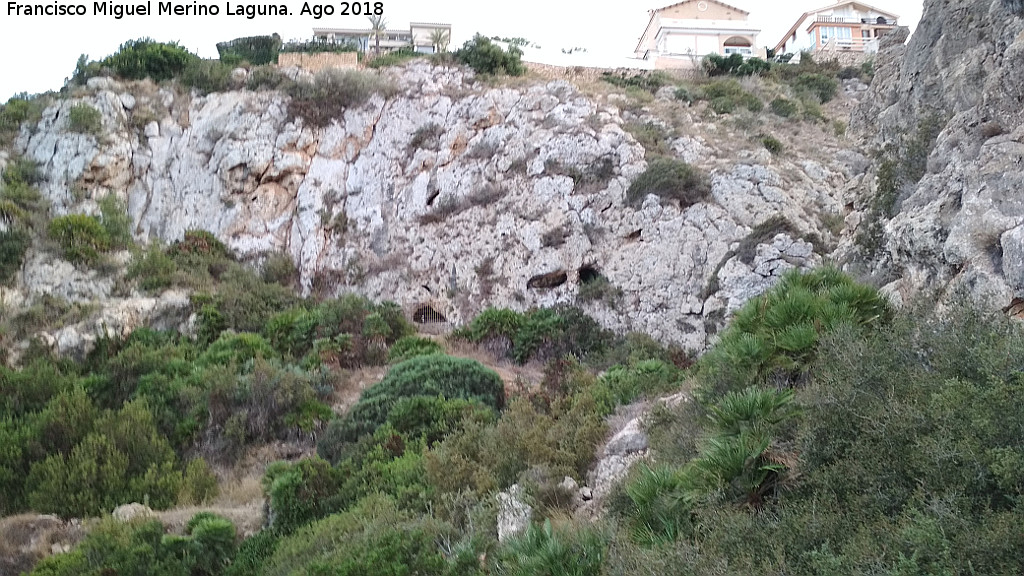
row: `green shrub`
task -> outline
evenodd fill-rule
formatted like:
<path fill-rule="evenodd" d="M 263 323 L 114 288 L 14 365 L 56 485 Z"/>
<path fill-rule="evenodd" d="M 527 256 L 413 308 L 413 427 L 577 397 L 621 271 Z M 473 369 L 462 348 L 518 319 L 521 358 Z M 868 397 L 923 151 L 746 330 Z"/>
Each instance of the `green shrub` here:
<path fill-rule="evenodd" d="M 710 184 L 705 176 L 689 164 L 678 160 L 667 158 L 656 158 L 649 163 L 647 170 L 632 182 L 626 193 L 627 203 L 637 208 L 650 193 L 665 199 L 678 201 L 682 210 L 707 198 L 710 193 Z"/>
<path fill-rule="evenodd" d="M 222 258 L 231 258 L 232 256 L 228 248 L 212 233 L 205 230 L 190 229 L 184 232 L 183 239 L 174 243 L 169 250 L 170 254 L 177 257 L 200 256 Z"/>
<path fill-rule="evenodd" d="M 784 145 L 775 137 L 769 135 L 761 137 L 761 144 L 773 155 L 779 155 L 784 149 Z"/>
<path fill-rule="evenodd" d="M 400 399 L 419 396 L 472 399 L 497 409 L 501 408 L 505 401 L 504 384 L 496 373 L 473 360 L 436 354 L 427 356 L 416 356 L 393 366 L 381 381 L 364 391 L 357 403 L 343 419 L 332 421 L 318 446 L 318 453 L 325 458 L 335 460 L 343 448 L 344 443 L 353 442 L 363 435 L 371 433 L 388 419 L 389 413 Z"/>
<path fill-rule="evenodd" d="M 96 422 L 95 431 L 87 436 L 67 454 L 53 454 L 33 465 L 26 480 L 29 506 L 41 512 L 57 514 L 66 517 L 79 517 L 106 513 L 122 503 L 148 501 L 153 508 L 167 508 L 176 502 L 181 484 L 181 473 L 174 470 L 175 455 L 166 439 L 157 432 L 153 418 L 145 403 L 129 403 L 118 412 L 105 415 Z"/>
<path fill-rule="evenodd" d="M 863 330 L 882 327 L 892 315 L 888 301 L 874 289 L 854 282 L 835 268 L 827 267 L 809 273 L 789 272 L 777 286 L 763 296 L 751 300 L 738 312 L 714 349 L 704 356 L 699 364 L 703 393 L 716 397 L 730 390 L 738 390 L 755 383 L 790 385 L 804 381 L 821 335 L 849 324 Z"/>
<path fill-rule="evenodd" d="M 823 74 L 813 73 L 805 73 L 796 77 L 792 83 L 794 89 L 812 94 L 822 103 L 826 103 L 834 98 L 838 89 L 838 83 L 836 79 Z"/>
<path fill-rule="evenodd" d="M 207 513 L 199 513 L 188 524 L 188 536 L 165 535 L 163 527 L 158 520 L 139 520 L 124 522 L 111 518 L 105 519 L 90 529 L 80 544 L 71 552 L 52 555 L 40 562 L 32 574 L 38 576 L 70 576 L 84 574 L 150 574 L 162 576 L 221 576 L 235 554 L 235 528 L 227 519 Z"/>
<path fill-rule="evenodd" d="M 691 90 L 683 86 L 679 86 L 681 87 L 676 88 L 673 94 L 674 98 L 679 101 L 688 103 L 692 103 L 698 99 L 692 92 Z"/>
<path fill-rule="evenodd" d="M 83 103 L 79 103 L 71 107 L 68 114 L 68 127 L 70 131 L 83 134 L 87 134 L 95 136 L 99 135 L 102 128 L 102 118 L 100 112 L 92 106 Z"/>
<path fill-rule="evenodd" d="M 644 148 L 648 155 L 666 156 L 670 154 L 670 133 L 658 124 L 652 122 L 642 123 L 632 122 L 625 125 L 624 129 L 632 135 Z"/>
<path fill-rule="evenodd" d="M 396 66 L 417 58 L 423 58 L 424 55 L 416 52 L 411 48 L 402 48 L 374 58 L 366 66 L 375 69 Z"/>
<path fill-rule="evenodd" d="M 38 183 L 42 180 L 42 175 L 37 164 L 33 161 L 23 158 L 17 158 L 7 164 L 3 171 L 2 179 L 4 184 L 9 185 L 13 185 L 22 184 L 32 186 Z"/>
<path fill-rule="evenodd" d="M 41 115 L 43 107 L 39 98 L 31 98 L 26 95 L 17 95 L 10 98 L 7 102 L 0 110 L 0 133 L 4 133 L 17 132 L 23 122 L 36 122 Z"/>
<path fill-rule="evenodd" d="M 225 576 L 250 576 L 262 573 L 262 568 L 265 562 L 273 556 L 281 536 L 272 529 L 266 528 L 244 540 L 239 546 L 233 562 L 224 572 Z"/>
<path fill-rule="evenodd" d="M 424 466 L 428 480 L 439 492 L 456 492 L 467 489 L 483 494 L 495 489 L 504 489 L 521 479 L 521 474 L 533 467 L 546 467 L 550 474 L 583 478 L 593 461 L 596 447 L 605 437 L 606 426 L 594 400 L 586 394 L 552 398 L 549 402 L 533 402 L 525 398 L 513 398 L 497 423 L 480 417 L 464 420 L 460 429 L 452 433 L 434 449 L 424 454 Z"/>
<path fill-rule="evenodd" d="M 388 414 L 387 423 L 394 431 L 413 439 L 423 439 L 427 447 L 444 439 L 448 434 L 458 430 L 465 418 L 486 419 L 490 416 L 490 408 L 476 400 L 454 399 L 447 399 L 442 396 L 433 397 L 425 396 L 415 396 L 400 398 Z"/>
<path fill-rule="evenodd" d="M 127 206 L 113 193 L 104 196 L 98 202 L 101 214 L 100 221 L 110 241 L 110 249 L 124 249 L 132 246 L 131 219 L 127 212 Z"/>
<path fill-rule="evenodd" d="M 233 67 L 219 60 L 209 60 L 196 58 L 190 61 L 180 73 L 179 79 L 184 86 L 197 89 L 202 94 L 207 94 L 225 91 L 231 87 L 231 74 Z"/>
<path fill-rule="evenodd" d="M 318 458 L 301 460 L 295 463 L 277 462 L 269 465 L 263 480 L 263 488 L 269 504 L 268 524 L 279 533 L 288 534 L 302 526 L 340 510 L 347 503 L 340 493 L 344 482 L 344 475 L 331 467 L 329 463 Z"/>
<path fill-rule="evenodd" d="M 158 82 L 170 79 L 180 74 L 197 57 L 175 43 L 160 43 L 148 38 L 144 38 L 123 43 L 117 52 L 103 60 L 103 66 L 113 69 L 118 76 L 129 79 L 141 79 L 149 77 Z"/>
<path fill-rule="evenodd" d="M 606 537 L 593 527 L 573 526 L 555 530 L 550 521 L 545 521 L 542 526 L 534 525 L 499 549 L 494 568 L 495 573 L 516 576 L 548 575 L 553 576 L 590 576 L 602 573 L 607 548 Z"/>
<path fill-rule="evenodd" d="M 799 111 L 799 107 L 796 102 L 783 98 L 775 98 L 770 104 L 771 111 L 775 114 L 781 117 L 787 118 L 791 117 Z"/>
<path fill-rule="evenodd" d="M 475 343 L 479 343 L 489 340 L 499 338 L 507 340 L 510 348 L 512 340 L 522 325 L 523 315 L 510 309 L 487 308 L 473 319 L 467 326 L 456 331 L 455 335 Z"/>
<path fill-rule="evenodd" d="M 346 109 L 361 106 L 374 94 L 390 95 L 393 89 L 380 77 L 373 74 L 358 71 L 329 69 L 317 73 L 312 82 L 298 82 L 288 85 L 288 93 L 292 96 L 288 106 L 289 118 L 300 118 L 312 126 L 321 127 L 330 125 L 335 119 L 340 118 Z"/>
<path fill-rule="evenodd" d="M 608 398 L 608 402 L 603 408 L 602 412 L 609 413 L 618 405 L 630 404 L 638 398 L 667 393 L 677 389 L 682 379 L 682 372 L 676 367 L 661 360 L 643 360 L 632 364 L 615 366 L 607 370 L 598 380 L 596 387 L 600 390 L 599 394 Z"/>
<path fill-rule="evenodd" d="M 296 264 L 288 254 L 280 253 L 274 253 L 268 255 L 262 266 L 261 274 L 264 282 L 271 283 L 276 283 L 286 287 L 292 287 L 298 279 L 299 273 Z"/>
<path fill-rule="evenodd" d="M 631 539 L 636 543 L 649 546 L 674 541 L 680 537 L 690 537 L 694 528 L 691 517 L 693 505 L 693 498 L 689 493 L 690 483 L 681 471 L 665 466 L 652 467 L 641 463 L 631 475 L 624 487 L 625 503 L 619 505 L 618 514 L 625 519 Z"/>
<path fill-rule="evenodd" d="M 450 528 L 429 519 L 415 520 L 397 507 L 394 501 L 386 497 L 374 495 L 363 500 L 350 510 L 324 519 L 279 542 L 273 555 L 264 565 L 263 576 L 287 576 L 298 573 L 309 574 L 331 574 L 341 576 L 383 576 L 425 574 L 446 574 L 447 563 L 437 543 L 450 538 Z"/>
<path fill-rule="evenodd" d="M 31 236 L 21 228 L 13 228 L 0 233 L 0 284 L 5 284 L 12 280 L 19 270 L 24 259 L 25 254 L 31 244 Z"/>
<path fill-rule="evenodd" d="M 158 291 L 170 287 L 173 283 L 177 267 L 173 258 L 167 254 L 163 248 L 157 243 L 153 242 L 145 250 L 134 251 L 131 262 L 128 267 L 126 277 L 131 280 L 138 280 L 140 288 L 149 291 Z"/>
<path fill-rule="evenodd" d="M 638 89 L 653 94 L 663 87 L 673 83 L 672 78 L 662 71 L 658 71 L 634 73 L 623 71 L 617 75 L 607 71 L 602 73 L 601 79 L 615 86 L 626 89 Z"/>
<path fill-rule="evenodd" d="M 466 42 L 461 49 L 457 50 L 454 54 L 458 60 L 467 65 L 479 74 L 519 76 L 525 74 L 526 70 L 520 59 L 523 52 L 516 46 L 510 45 L 506 51 L 486 37 L 476 34 L 472 40 Z"/>
<path fill-rule="evenodd" d="M 98 218 L 80 214 L 72 214 L 55 218 L 50 223 L 48 231 L 50 237 L 58 243 L 62 250 L 63 257 L 72 262 L 93 265 L 98 264 L 101 258 L 101 253 L 110 249 L 111 243 L 108 233 Z"/>
<path fill-rule="evenodd" d="M 183 476 L 181 488 L 177 501 L 179 505 L 198 505 L 206 503 L 217 496 L 219 489 L 217 478 L 208 463 L 202 458 L 195 458 L 186 465 Z"/>
<path fill-rule="evenodd" d="M 398 363 L 416 356 L 421 356 L 444 353 L 442 347 L 435 341 L 431 339 L 418 336 L 405 336 L 396 341 L 394 345 L 389 349 L 388 356 L 389 363 Z"/>
<path fill-rule="evenodd" d="M 238 64 L 246 61 L 253 66 L 257 66 L 276 63 L 282 44 L 280 36 L 276 34 L 271 35 L 244 37 L 234 39 L 229 41 L 219 42 L 216 45 L 220 59 L 226 63 Z"/>

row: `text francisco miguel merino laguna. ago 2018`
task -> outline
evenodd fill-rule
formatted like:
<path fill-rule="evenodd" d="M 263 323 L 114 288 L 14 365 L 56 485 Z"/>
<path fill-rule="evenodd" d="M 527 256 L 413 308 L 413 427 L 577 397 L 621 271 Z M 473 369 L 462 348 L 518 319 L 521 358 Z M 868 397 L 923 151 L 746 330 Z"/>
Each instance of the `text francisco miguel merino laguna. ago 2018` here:
<path fill-rule="evenodd" d="M 197 2 L 185 3 L 148 0 L 136 3 L 118 3 L 109 1 L 93 2 L 91 6 L 83 3 L 65 3 L 61 2 L 41 3 L 22 3 L 15 1 L 7 1 L 7 16 L 108 16 L 119 19 L 129 16 L 218 16 L 222 14 L 228 16 L 241 16 L 252 19 L 258 16 L 290 16 L 292 11 L 284 4 L 225 2 L 223 6 L 216 3 L 201 3 Z M 303 10 L 308 10 L 304 5 Z"/>

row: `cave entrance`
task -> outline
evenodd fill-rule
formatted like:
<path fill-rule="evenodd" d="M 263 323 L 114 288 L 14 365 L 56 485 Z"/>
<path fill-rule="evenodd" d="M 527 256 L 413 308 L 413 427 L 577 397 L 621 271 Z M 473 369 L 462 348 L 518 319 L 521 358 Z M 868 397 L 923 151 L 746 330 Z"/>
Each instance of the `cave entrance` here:
<path fill-rule="evenodd" d="M 590 265 L 586 265 L 579 268 L 578 273 L 579 285 L 587 284 L 599 280 L 602 276 L 596 267 Z"/>
<path fill-rule="evenodd" d="M 448 321 L 446 317 L 441 313 L 437 311 L 430 305 L 421 305 L 413 312 L 413 322 L 420 324 L 426 324 L 447 323 Z"/>
<path fill-rule="evenodd" d="M 532 276 L 527 283 L 527 288 L 531 289 L 538 288 L 554 288 L 562 285 L 566 283 L 568 279 L 567 273 L 563 270 Z"/>

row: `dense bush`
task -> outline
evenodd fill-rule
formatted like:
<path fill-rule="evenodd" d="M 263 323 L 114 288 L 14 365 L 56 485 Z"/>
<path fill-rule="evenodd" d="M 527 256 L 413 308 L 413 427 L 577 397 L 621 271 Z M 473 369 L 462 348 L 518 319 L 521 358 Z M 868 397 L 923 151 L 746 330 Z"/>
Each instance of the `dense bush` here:
<path fill-rule="evenodd" d="M 826 103 L 834 98 L 838 89 L 838 81 L 834 78 L 823 74 L 811 73 L 805 73 L 797 77 L 792 82 L 794 89 L 812 94 L 822 103 Z"/>
<path fill-rule="evenodd" d="M 149 77 L 158 82 L 173 78 L 181 73 L 197 57 L 176 43 L 160 43 L 148 38 L 144 38 L 123 43 L 117 52 L 103 60 L 103 66 L 113 69 L 118 76 L 129 79 L 141 79 Z"/>
<path fill-rule="evenodd" d="M 759 97 L 745 90 L 736 80 L 729 79 L 727 80 L 716 80 L 704 86 L 701 93 L 701 98 L 708 101 L 712 110 L 719 114 L 726 114 L 734 112 L 736 108 L 742 107 L 752 112 L 760 112 L 763 108 L 763 103 Z"/>
<path fill-rule="evenodd" d="M 276 63 L 279 52 L 282 46 L 282 41 L 279 35 L 275 34 L 271 35 L 244 37 L 222 42 L 216 44 L 220 60 L 229 65 L 236 65 L 246 62 L 254 66 Z"/>
<path fill-rule="evenodd" d="M 494 566 L 494 573 L 511 576 L 589 576 L 601 573 L 606 553 L 606 537 L 594 528 L 578 525 L 572 525 L 554 529 L 549 520 L 540 525 L 531 525 L 525 532 L 513 539 L 500 550 Z"/>
<path fill-rule="evenodd" d="M 520 59 L 523 52 L 516 46 L 510 44 L 506 51 L 486 37 L 476 33 L 473 39 L 466 42 L 463 47 L 455 52 L 455 57 L 478 73 L 485 74 L 519 76 L 526 73 L 526 69 Z"/>
<path fill-rule="evenodd" d="M 644 360 L 633 363 L 614 366 L 602 374 L 591 393 L 600 399 L 602 412 L 609 413 L 617 406 L 631 403 L 638 398 L 649 397 L 670 392 L 679 387 L 683 374 L 678 368 L 661 360 Z"/>
<path fill-rule="evenodd" d="M 348 511 L 324 519 L 279 542 L 273 555 L 265 562 L 261 574 L 265 576 L 287 576 L 298 573 L 329 574 L 340 576 L 382 576 L 424 574 L 445 574 L 448 565 L 438 544 L 448 536 L 450 528 L 429 519 L 416 519 L 397 507 L 393 500 L 380 496 L 370 496 Z"/>
<path fill-rule="evenodd" d="M 357 71 L 328 69 L 317 73 L 312 82 L 299 81 L 287 86 L 291 99 L 288 106 L 289 116 L 293 118 L 300 118 L 312 126 L 321 127 L 330 125 L 335 119 L 340 118 L 346 109 L 363 105 L 373 94 L 390 95 L 393 89 L 380 77 L 373 74 Z"/>
<path fill-rule="evenodd" d="M 421 396 L 472 399 L 497 409 L 501 408 L 505 401 L 504 384 L 496 373 L 473 360 L 451 357 L 440 354 L 417 356 L 393 366 L 382 380 L 364 392 L 357 403 L 344 418 L 331 423 L 325 436 L 318 446 L 318 450 L 323 457 L 336 460 L 344 443 L 353 442 L 363 435 L 372 433 L 377 427 L 386 422 L 391 411 L 401 399 Z"/>
<path fill-rule="evenodd" d="M 714 349 L 703 357 L 699 364 L 704 391 L 712 396 L 758 383 L 788 386 L 805 381 L 821 335 L 847 325 L 866 330 L 881 328 L 890 319 L 891 313 L 888 301 L 873 288 L 855 283 L 835 268 L 827 267 L 808 273 L 790 272 L 772 291 L 750 301 L 738 312 Z"/>
<path fill-rule="evenodd" d="M 411 48 L 402 48 L 374 58 L 366 65 L 375 69 L 396 66 L 417 58 L 422 58 L 426 56 L 416 52 Z"/>
<path fill-rule="evenodd" d="M 405 336 L 396 341 L 390 348 L 388 352 L 388 362 L 393 363 L 401 362 L 416 356 L 422 356 L 442 353 L 444 349 L 435 341 L 428 338 L 417 336 Z"/>
<path fill-rule="evenodd" d="M 71 214 L 54 218 L 50 223 L 48 231 L 50 237 L 58 243 L 62 250 L 63 257 L 72 262 L 90 265 L 95 265 L 101 261 L 101 253 L 111 249 L 111 243 L 109 234 L 97 217 L 78 214 Z"/>
<path fill-rule="evenodd" d="M 710 54 L 703 59 L 702 67 L 709 76 L 731 75 L 736 76 L 748 76 L 767 73 L 771 68 L 771 64 L 759 58 L 745 58 L 740 54 L 734 54 L 724 57 L 717 54 Z"/>
<path fill-rule="evenodd" d="M 0 233 L 0 284 L 5 284 L 12 280 L 19 270 L 27 251 L 31 244 L 31 238 L 27 232 L 19 228 L 14 228 Z"/>
<path fill-rule="evenodd" d="M 684 162 L 669 158 L 656 158 L 650 162 L 646 171 L 633 180 L 626 193 L 627 203 L 638 208 L 650 193 L 664 199 L 677 201 L 682 210 L 707 198 L 711 190 L 707 177 L 694 167 Z"/>
<path fill-rule="evenodd" d="M 601 79 L 608 83 L 621 88 L 638 88 L 651 93 L 655 93 L 662 87 L 672 84 L 672 80 L 665 72 L 659 71 L 653 71 L 648 73 L 628 74 L 625 71 L 617 75 L 611 72 L 602 72 Z"/>
<path fill-rule="evenodd" d="M 761 142 L 765 149 L 768 150 L 771 154 L 776 155 L 780 154 L 784 149 L 782 142 L 773 136 L 768 135 L 761 137 Z"/>
<path fill-rule="evenodd" d="M 234 556 L 236 535 L 234 527 L 227 519 L 207 513 L 199 513 L 189 522 L 186 536 L 165 535 L 163 526 L 157 520 L 124 522 L 109 518 L 90 529 L 84 540 L 73 551 L 63 554 L 56 554 L 42 561 L 31 574 L 35 576 L 69 576 L 87 574 L 150 574 L 162 576 L 217 576 L 222 575 Z"/>
<path fill-rule="evenodd" d="M 269 465 L 263 480 L 264 490 L 268 499 L 270 514 L 268 521 L 271 527 L 280 533 L 288 534 L 302 526 L 338 511 L 347 503 L 340 495 L 344 480 L 343 474 L 321 459 L 305 459 L 295 463 L 279 462 Z"/>
<path fill-rule="evenodd" d="M 425 454 L 424 465 L 428 479 L 440 492 L 457 492 L 468 489 L 484 494 L 498 488 L 503 489 L 518 481 L 521 475 L 532 467 L 545 467 L 556 478 L 567 476 L 583 478 L 593 460 L 596 446 L 604 437 L 606 428 L 595 401 L 583 392 L 570 396 L 556 397 L 548 404 L 536 405 L 525 398 L 514 398 L 497 423 L 475 418 L 465 421 L 461 429 L 453 433 L 435 449 Z"/>
<path fill-rule="evenodd" d="M 84 103 L 80 103 L 72 106 L 68 113 L 68 129 L 73 132 L 95 136 L 100 133 L 102 126 L 102 118 L 100 113 L 96 108 Z"/>
<path fill-rule="evenodd" d="M 26 95 L 17 95 L 10 98 L 0 109 L 0 134 L 17 132 L 20 128 L 21 124 L 26 121 L 33 122 L 37 121 L 41 114 L 43 106 L 40 98 L 31 98 Z"/>
<path fill-rule="evenodd" d="M 231 77 L 232 67 L 220 60 L 209 60 L 196 58 L 188 63 L 179 75 L 180 82 L 185 86 L 197 89 L 202 94 L 212 93 L 224 91 L 231 87 Z"/>
<path fill-rule="evenodd" d="M 794 101 L 783 98 L 775 98 L 770 104 L 771 111 L 775 114 L 781 117 L 788 118 L 796 114 L 799 110 L 799 105 Z"/>
<path fill-rule="evenodd" d="M 110 193 L 101 198 L 98 202 L 101 214 L 100 221 L 110 242 L 110 248 L 115 249 L 125 249 L 132 245 L 131 219 L 127 212 L 126 204 L 114 194 Z"/>

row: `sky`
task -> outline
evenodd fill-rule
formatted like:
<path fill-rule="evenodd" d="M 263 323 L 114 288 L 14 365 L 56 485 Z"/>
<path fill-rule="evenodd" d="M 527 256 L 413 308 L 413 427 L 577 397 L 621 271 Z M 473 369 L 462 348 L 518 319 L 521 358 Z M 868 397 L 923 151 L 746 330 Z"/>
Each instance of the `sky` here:
<path fill-rule="evenodd" d="M 123 41 L 143 37 L 177 42 L 203 57 L 216 58 L 216 43 L 238 37 L 278 33 L 285 39 L 310 39 L 313 27 L 368 27 L 366 16 L 340 15 L 343 2 L 308 2 L 310 8 L 320 5 L 334 7 L 334 15 L 316 18 L 311 14 L 301 15 L 305 0 L 264 0 L 284 5 L 291 12 L 286 16 L 257 16 L 249 20 L 237 0 L 201 0 L 202 4 L 218 6 L 218 16 L 136 15 L 116 19 L 110 15 L 94 15 L 94 0 L 0 0 L 0 34 L 7 46 L 0 76 L 0 102 L 19 92 L 35 93 L 59 89 L 71 74 L 81 53 L 96 61 L 114 52 Z M 587 53 L 574 55 L 572 65 L 617 66 L 626 64 L 648 20 L 647 10 L 670 4 L 672 0 L 629 2 L 602 0 L 523 0 L 487 3 L 467 0 L 386 0 L 380 3 L 389 28 L 407 28 L 409 21 L 452 23 L 452 46 L 453 50 L 478 32 L 488 36 L 525 37 L 542 48 L 533 58 L 565 64 L 562 49 L 585 48 Z M 773 46 L 804 11 L 827 5 L 830 0 L 732 0 L 728 2 L 750 12 L 750 21 L 762 29 L 758 44 Z M 900 23 L 914 28 L 921 16 L 922 0 L 873 0 L 871 4 L 900 16 Z M 86 15 L 16 15 L 16 5 L 23 3 L 48 6 L 81 4 Z M 200 0 L 176 0 L 176 4 L 191 7 Z M 106 0 L 106 4 L 130 4 L 124 0 Z M 149 0 L 153 13 L 157 10 L 159 0 Z M 356 2 L 363 7 L 373 2 Z M 134 4 L 148 0 L 130 0 Z"/>

